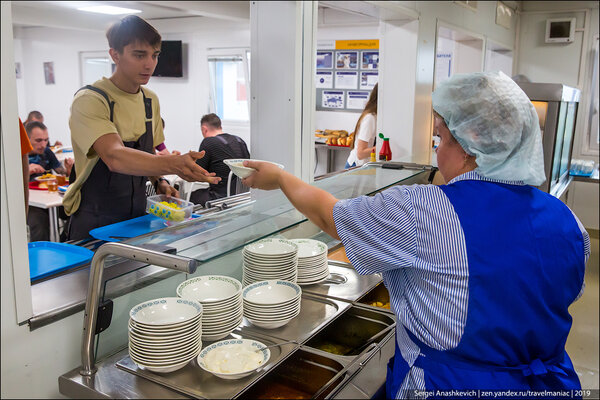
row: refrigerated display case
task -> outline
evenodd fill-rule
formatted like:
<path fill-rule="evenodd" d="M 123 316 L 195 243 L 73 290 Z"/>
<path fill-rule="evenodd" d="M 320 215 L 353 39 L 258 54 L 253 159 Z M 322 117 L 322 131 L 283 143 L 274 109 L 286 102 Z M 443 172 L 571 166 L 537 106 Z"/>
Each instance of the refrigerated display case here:
<path fill-rule="evenodd" d="M 577 113 L 580 97 L 580 90 L 575 88 L 560 84 L 543 83 L 517 82 L 532 102 L 538 114 L 542 138 L 544 157 L 544 166 L 546 181 L 538 188 L 559 198 L 564 193 L 570 182 L 569 170 L 573 144 Z"/>

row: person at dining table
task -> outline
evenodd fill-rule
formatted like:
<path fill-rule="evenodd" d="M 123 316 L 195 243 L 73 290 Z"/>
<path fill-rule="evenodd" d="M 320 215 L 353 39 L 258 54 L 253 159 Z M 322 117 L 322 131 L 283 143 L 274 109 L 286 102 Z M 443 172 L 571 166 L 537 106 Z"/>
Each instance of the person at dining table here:
<path fill-rule="evenodd" d="M 57 158 L 53 151 L 47 146 L 48 140 L 48 131 L 46 127 L 42 122 L 32 121 L 24 126 L 33 149 L 29 154 L 29 180 L 34 181 L 36 177 L 40 176 L 52 170 L 61 175 L 69 175 L 73 164 L 73 158 L 66 158 L 63 165 Z"/>
<path fill-rule="evenodd" d="M 397 319 L 395 355 L 388 365 L 386 388 L 388 398 L 418 397 L 424 391 L 481 389 L 497 393 L 507 390 L 537 391 L 581 388 L 579 379 L 564 346 L 573 321 L 567 308 L 583 294 L 585 266 L 590 253 L 589 235 L 572 211 L 560 200 L 535 188 L 545 180 L 541 136 L 536 111 L 526 95 L 509 77 L 500 72 L 457 74 L 439 85 L 432 95 L 435 124 L 433 133 L 441 138 L 437 153 L 439 170 L 447 183 L 441 186 L 429 185 L 396 186 L 372 196 L 341 200 L 267 163 L 244 160 L 244 165 L 258 170 L 242 181 L 248 186 L 268 190 L 280 188 L 295 207 L 328 234 L 341 240 L 352 266 L 361 274 L 381 273 Z"/>
<path fill-rule="evenodd" d="M 42 113 L 36 110 L 35 110 L 28 113 L 28 117 L 24 123 L 24 125 L 26 125 L 30 122 L 36 121 L 39 122 L 44 123 L 44 117 Z M 61 146 L 64 144 L 58 140 L 56 140 L 53 146 Z M 48 140 L 47 145 L 47 147 L 51 147 L 50 142 L 50 140 Z"/>

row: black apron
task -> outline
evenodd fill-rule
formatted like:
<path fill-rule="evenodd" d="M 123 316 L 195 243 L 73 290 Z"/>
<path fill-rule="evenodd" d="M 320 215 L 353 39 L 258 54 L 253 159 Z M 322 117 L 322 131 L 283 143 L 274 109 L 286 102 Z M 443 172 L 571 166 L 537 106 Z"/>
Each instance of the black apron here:
<path fill-rule="evenodd" d="M 146 204 L 146 176 L 135 176 L 112 172 L 100 158 L 86 181 L 81 188 L 81 200 L 79 208 L 70 218 L 69 235 L 68 240 L 78 240 L 88 238 L 90 230 L 144 215 Z M 123 142 L 126 147 L 154 154 L 152 126 L 152 99 L 146 97 L 141 87 L 145 108 L 145 133 L 136 141 Z M 103 96 L 107 101 L 110 108 L 110 120 L 113 121 L 114 102 L 111 102 L 105 92 L 95 87 L 88 85 L 78 90 L 88 89 L 95 91 Z"/>

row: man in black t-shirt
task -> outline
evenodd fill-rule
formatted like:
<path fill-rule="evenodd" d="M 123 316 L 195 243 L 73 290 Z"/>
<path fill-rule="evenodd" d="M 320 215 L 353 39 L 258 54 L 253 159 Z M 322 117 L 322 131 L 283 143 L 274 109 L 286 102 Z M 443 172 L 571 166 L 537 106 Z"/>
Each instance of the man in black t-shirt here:
<path fill-rule="evenodd" d="M 214 172 L 222 180 L 217 184 L 210 184 L 209 189 L 202 189 L 192 192 L 190 199 L 193 203 L 205 205 L 206 201 L 226 197 L 227 193 L 228 177 L 230 170 L 228 166 L 222 162 L 226 159 L 246 159 L 250 157 L 246 143 L 242 139 L 237 136 L 226 133 L 223 133 L 220 119 L 216 114 L 212 113 L 203 116 L 201 120 L 201 129 L 204 138 L 200 145 L 199 150 L 206 152 L 204 157 L 196 161 L 197 164 L 209 172 Z M 231 190 L 231 194 L 235 194 L 235 190 Z M 234 174 L 232 179 L 238 179 Z"/>

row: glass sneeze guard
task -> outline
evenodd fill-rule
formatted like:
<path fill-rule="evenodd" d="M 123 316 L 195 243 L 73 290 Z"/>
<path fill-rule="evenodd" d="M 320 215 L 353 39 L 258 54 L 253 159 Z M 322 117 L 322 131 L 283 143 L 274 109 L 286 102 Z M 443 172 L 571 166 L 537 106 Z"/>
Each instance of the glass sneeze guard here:
<path fill-rule="evenodd" d="M 249 203 L 206 216 L 197 218 L 171 227 L 124 241 L 129 245 L 158 244 L 176 248 L 178 255 L 199 260 L 199 265 L 194 277 L 210 274 L 228 275 L 241 280 L 242 272 L 242 249 L 247 244 L 278 233 L 308 221 L 306 217 L 296 210 L 282 192 L 278 191 L 257 191 L 252 194 L 253 200 Z M 135 305 L 145 301 L 162 297 L 176 297 L 176 286 L 192 276 L 150 265 L 146 265 L 105 280 L 100 300 L 113 299 L 113 315 L 110 327 L 97 336 L 96 360 L 100 360 L 122 349 L 127 346 L 129 311 Z M 339 199 L 345 199 L 372 194 L 422 174 L 430 174 L 421 170 L 408 170 L 386 169 L 370 164 L 358 169 L 351 170 L 316 182 L 312 185 L 327 191 Z M 120 256 L 105 260 L 107 268 L 123 260 Z"/>
<path fill-rule="evenodd" d="M 238 206 L 204 217 L 197 218 L 175 226 L 128 240 L 124 242 L 131 245 L 156 244 L 166 245 L 177 249 L 177 254 L 196 259 L 202 264 L 252 242 L 306 221 L 306 217 L 296 210 L 282 192 L 278 190 L 267 192 L 263 191 L 253 192 L 251 203 Z M 385 169 L 374 166 L 369 166 L 321 180 L 313 184 L 340 199 L 346 199 L 374 193 L 413 177 L 423 171 Z"/>

